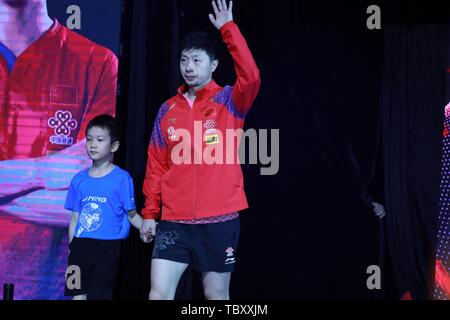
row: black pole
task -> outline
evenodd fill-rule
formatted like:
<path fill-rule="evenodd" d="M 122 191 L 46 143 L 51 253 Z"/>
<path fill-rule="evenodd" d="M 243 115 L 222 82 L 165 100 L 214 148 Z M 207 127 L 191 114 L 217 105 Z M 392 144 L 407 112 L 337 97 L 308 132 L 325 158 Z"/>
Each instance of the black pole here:
<path fill-rule="evenodd" d="M 14 284 L 10 283 L 5 283 L 3 287 L 3 300 L 14 300 Z"/>

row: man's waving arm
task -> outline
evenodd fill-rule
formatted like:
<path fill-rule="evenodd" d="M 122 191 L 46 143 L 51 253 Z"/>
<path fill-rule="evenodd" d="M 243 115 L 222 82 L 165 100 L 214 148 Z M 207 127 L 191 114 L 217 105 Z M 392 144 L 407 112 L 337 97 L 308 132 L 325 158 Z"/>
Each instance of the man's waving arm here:
<path fill-rule="evenodd" d="M 228 49 L 233 59 L 237 79 L 232 92 L 228 92 L 226 87 L 223 97 L 224 101 L 233 112 L 239 117 L 243 119 L 250 109 L 259 91 L 261 82 L 259 70 L 245 39 L 241 33 L 238 27 L 233 21 L 233 16 L 232 12 L 233 4 L 231 0 L 227 7 L 226 0 L 218 0 L 212 3 L 214 14 L 210 14 L 209 17 L 214 26 L 220 31 L 222 38 Z"/>

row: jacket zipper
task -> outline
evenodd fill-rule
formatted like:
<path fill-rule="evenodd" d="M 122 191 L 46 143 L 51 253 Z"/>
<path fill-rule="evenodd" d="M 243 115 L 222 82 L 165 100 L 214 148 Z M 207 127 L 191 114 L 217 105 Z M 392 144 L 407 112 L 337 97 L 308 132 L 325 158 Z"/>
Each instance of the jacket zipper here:
<path fill-rule="evenodd" d="M 193 146 L 194 144 L 193 151 L 193 170 L 193 187 L 192 206 L 193 213 L 194 219 L 196 215 L 195 210 L 195 202 L 196 182 L 196 172 L 195 153 L 195 141 L 193 141 Z M 190 129 L 191 137 L 194 137 L 193 132 L 193 126 L 192 115 L 195 103 L 195 99 L 194 101 L 191 108 L 191 106 L 188 105 L 188 106 L 190 110 Z"/>

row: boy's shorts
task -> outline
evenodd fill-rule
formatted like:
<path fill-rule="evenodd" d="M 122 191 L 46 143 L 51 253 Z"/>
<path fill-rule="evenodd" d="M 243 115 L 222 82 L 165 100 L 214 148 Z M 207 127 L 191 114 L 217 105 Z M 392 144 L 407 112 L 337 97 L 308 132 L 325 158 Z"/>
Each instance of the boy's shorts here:
<path fill-rule="evenodd" d="M 110 300 L 112 299 L 115 282 L 119 267 L 120 257 L 120 252 L 122 240 L 103 240 L 84 238 L 77 238 L 75 236 L 69 246 L 70 251 L 68 261 L 68 268 L 66 272 L 65 296 L 72 296 L 87 294 L 87 300 Z"/>
<path fill-rule="evenodd" d="M 240 230 L 240 222 L 238 218 L 229 221 L 207 224 L 183 224 L 166 221 L 162 221 L 158 224 L 156 233 L 152 259 L 163 259 L 192 265 L 193 268 L 201 272 L 208 272 L 212 271 L 221 273 L 233 271 L 236 261 L 236 250 L 239 238 Z"/>

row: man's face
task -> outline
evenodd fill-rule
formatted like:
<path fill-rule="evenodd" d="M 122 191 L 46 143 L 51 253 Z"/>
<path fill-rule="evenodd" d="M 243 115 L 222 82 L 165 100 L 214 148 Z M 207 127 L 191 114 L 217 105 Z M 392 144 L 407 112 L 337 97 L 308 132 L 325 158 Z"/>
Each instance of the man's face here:
<path fill-rule="evenodd" d="M 217 68 L 218 62 L 217 60 L 211 61 L 210 58 L 204 50 L 191 49 L 189 50 L 184 50 L 181 55 L 180 62 L 180 70 L 183 78 L 187 86 L 197 90 L 202 88 L 210 82 L 212 78 L 212 74 L 215 70 Z"/>

